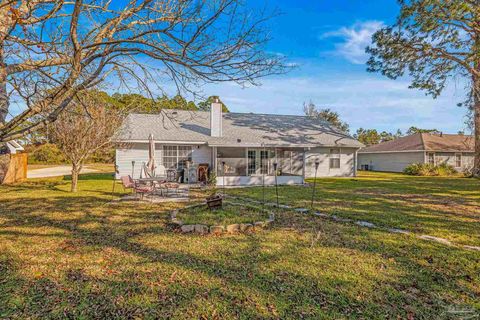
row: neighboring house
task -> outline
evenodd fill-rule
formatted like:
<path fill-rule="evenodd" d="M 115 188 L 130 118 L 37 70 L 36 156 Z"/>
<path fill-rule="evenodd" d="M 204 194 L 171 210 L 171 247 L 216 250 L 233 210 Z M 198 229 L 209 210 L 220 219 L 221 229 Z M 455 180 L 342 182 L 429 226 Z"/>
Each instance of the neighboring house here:
<path fill-rule="evenodd" d="M 356 176 L 356 151 L 363 145 L 356 140 L 325 122 L 301 116 L 256 114 L 250 113 L 223 113 L 221 103 L 213 103 L 210 112 L 171 110 L 163 110 L 161 114 L 133 114 L 129 115 L 118 132 L 115 139 L 117 143 L 116 160 L 118 171 L 117 177 L 133 174 L 135 179 L 140 176 L 142 165 L 148 161 L 148 138 L 151 133 L 155 139 L 156 151 L 156 163 L 166 168 L 182 169 L 187 166 L 195 168 L 202 164 L 208 165 L 210 171 L 217 173 L 217 185 L 258 185 L 265 179 L 265 184 L 273 184 L 275 180 L 274 163 L 277 163 L 278 184 L 302 184 L 305 177 L 313 177 L 315 173 L 315 161 L 319 160 L 318 176 Z"/>
<path fill-rule="evenodd" d="M 358 156 L 358 168 L 364 170 L 394 172 L 402 172 L 409 165 L 415 163 L 430 163 L 436 165 L 446 163 L 453 166 L 460 172 L 473 167 L 474 151 L 474 140 L 472 136 L 464 135 L 448 134 L 419 133 L 360 149 Z"/>
<path fill-rule="evenodd" d="M 19 152 L 24 151 L 24 149 L 17 141 L 13 140 L 8 142 L 7 142 L 0 145 L 0 154 L 15 154 Z"/>

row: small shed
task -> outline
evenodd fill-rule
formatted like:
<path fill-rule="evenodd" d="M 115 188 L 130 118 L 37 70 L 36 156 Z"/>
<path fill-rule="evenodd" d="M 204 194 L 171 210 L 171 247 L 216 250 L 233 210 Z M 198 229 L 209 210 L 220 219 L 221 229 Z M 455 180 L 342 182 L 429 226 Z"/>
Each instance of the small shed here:
<path fill-rule="evenodd" d="M 0 145 L 0 184 L 9 184 L 21 181 L 27 178 L 27 165 L 28 159 L 27 154 L 23 152 L 24 148 L 16 141 L 9 141 Z"/>

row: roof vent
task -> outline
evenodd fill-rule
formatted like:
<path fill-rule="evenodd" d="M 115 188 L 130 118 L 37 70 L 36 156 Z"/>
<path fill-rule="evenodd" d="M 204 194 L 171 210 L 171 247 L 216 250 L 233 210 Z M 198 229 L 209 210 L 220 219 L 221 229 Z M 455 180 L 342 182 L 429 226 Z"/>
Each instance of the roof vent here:
<path fill-rule="evenodd" d="M 173 115 L 177 115 L 179 113 L 177 111 L 173 111 L 172 114 Z"/>
<path fill-rule="evenodd" d="M 237 139 L 237 143 L 241 143 L 243 141 L 241 139 Z"/>

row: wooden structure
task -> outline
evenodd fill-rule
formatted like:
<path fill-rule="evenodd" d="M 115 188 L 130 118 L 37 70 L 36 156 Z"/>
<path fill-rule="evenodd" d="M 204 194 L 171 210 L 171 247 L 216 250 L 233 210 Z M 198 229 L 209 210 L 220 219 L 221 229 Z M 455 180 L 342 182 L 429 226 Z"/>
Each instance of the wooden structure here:
<path fill-rule="evenodd" d="M 210 210 L 222 208 L 223 204 L 223 200 L 222 196 L 218 195 L 215 195 L 211 196 L 206 199 L 207 205 Z"/>
<path fill-rule="evenodd" d="M 14 154 L 5 154 L 1 155 L 0 164 L 0 184 L 9 184 L 22 181 L 27 178 L 27 164 L 28 162 L 26 153 L 18 153 Z"/>

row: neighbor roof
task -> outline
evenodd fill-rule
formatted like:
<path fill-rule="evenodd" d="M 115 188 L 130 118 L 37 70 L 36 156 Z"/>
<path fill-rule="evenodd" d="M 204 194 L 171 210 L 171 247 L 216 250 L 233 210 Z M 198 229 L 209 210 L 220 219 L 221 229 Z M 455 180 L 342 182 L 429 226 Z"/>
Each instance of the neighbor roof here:
<path fill-rule="evenodd" d="M 448 134 L 420 133 L 404 137 L 363 148 L 358 153 L 370 153 L 391 152 L 424 151 L 449 152 L 474 152 L 474 141 L 473 137 L 468 135 Z"/>
<path fill-rule="evenodd" d="M 362 147 L 362 144 L 345 133 L 325 122 L 302 116 L 243 113 L 223 113 L 223 137 L 210 137 L 210 112 L 173 110 L 165 110 L 160 114 L 130 114 L 126 119 L 118 132 L 115 140 L 125 142 L 136 142 L 146 141 L 151 133 L 156 141 L 169 142 L 180 142 L 203 143 L 213 146 L 259 146 L 263 144 L 269 146 L 299 146 L 303 147 L 328 146 Z"/>

